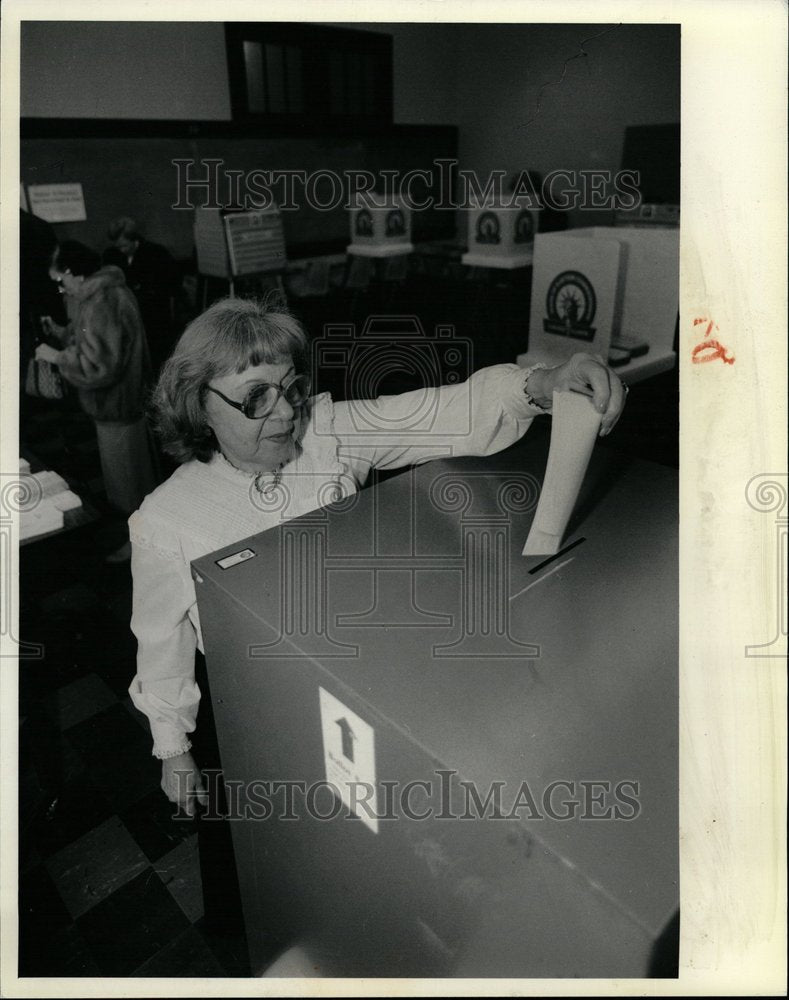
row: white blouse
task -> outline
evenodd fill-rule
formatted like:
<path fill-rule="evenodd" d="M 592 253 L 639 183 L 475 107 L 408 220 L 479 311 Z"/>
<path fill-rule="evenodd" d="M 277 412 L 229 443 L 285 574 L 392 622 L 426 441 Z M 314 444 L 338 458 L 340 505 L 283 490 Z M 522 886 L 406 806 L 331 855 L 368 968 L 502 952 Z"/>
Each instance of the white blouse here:
<path fill-rule="evenodd" d="M 138 641 L 137 671 L 129 690 L 134 705 L 149 717 L 156 757 L 169 757 L 190 749 L 187 734 L 195 730 L 200 693 L 194 674 L 195 648 L 203 648 L 190 561 L 358 491 L 372 468 L 395 469 L 441 457 L 491 455 L 513 444 L 526 432 L 534 416 L 542 412 L 524 393 L 529 370 L 505 364 L 479 370 L 466 382 L 365 401 L 332 402 L 328 392 L 313 400 L 300 454 L 281 471 L 281 492 L 255 489 L 253 475 L 236 469 L 218 453 L 207 463 L 194 460 L 181 465 L 169 479 L 149 495 L 129 520 L 132 547 L 133 605 L 131 627 Z"/>

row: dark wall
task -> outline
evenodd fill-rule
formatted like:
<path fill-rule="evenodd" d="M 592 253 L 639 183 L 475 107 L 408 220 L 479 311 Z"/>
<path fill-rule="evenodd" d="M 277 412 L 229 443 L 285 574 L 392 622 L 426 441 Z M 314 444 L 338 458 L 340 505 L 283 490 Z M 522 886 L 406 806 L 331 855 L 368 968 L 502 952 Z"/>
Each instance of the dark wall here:
<path fill-rule="evenodd" d="M 399 126 L 386 133 L 366 137 L 350 136 L 299 137 L 258 139 L 227 134 L 194 138 L 178 137 L 112 136 L 90 137 L 90 124 L 83 124 L 81 138 L 23 138 L 21 145 L 21 179 L 26 185 L 64 182 L 82 183 L 87 217 L 85 222 L 61 223 L 55 226 L 59 239 L 78 239 L 98 248 L 105 246 L 107 224 L 117 216 L 127 214 L 135 218 L 149 238 L 168 247 L 176 258 L 190 258 L 193 247 L 193 211 L 173 208 L 178 200 L 178 175 L 174 159 L 221 159 L 226 170 L 296 170 L 311 174 L 328 170 L 342 177 L 342 171 L 429 168 L 435 158 L 457 156 L 457 133 L 452 126 Z M 348 214 L 343 206 L 324 211 L 309 205 L 297 186 L 298 211 L 282 212 L 289 254 L 335 243 L 341 250 L 350 240 Z M 454 212 L 436 211 L 414 213 L 417 239 L 454 233 Z M 317 188 L 320 201 L 331 202 L 331 183 L 327 180 Z M 46 133 L 46 122 L 31 122 L 38 134 Z M 226 187 L 218 199 L 224 205 L 231 200 Z M 205 169 L 197 166 L 195 176 L 205 176 Z M 195 193 L 198 205 L 204 196 Z"/>

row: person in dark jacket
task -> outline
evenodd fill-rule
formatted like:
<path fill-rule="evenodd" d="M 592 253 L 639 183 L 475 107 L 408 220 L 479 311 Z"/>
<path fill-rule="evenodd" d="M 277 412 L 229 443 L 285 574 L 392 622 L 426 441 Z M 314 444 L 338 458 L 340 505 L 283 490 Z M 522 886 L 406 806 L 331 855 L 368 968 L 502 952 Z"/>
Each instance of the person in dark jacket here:
<path fill-rule="evenodd" d="M 77 389 L 80 405 L 95 423 L 103 477 L 108 501 L 126 516 L 136 510 L 142 500 L 156 485 L 154 464 L 147 424 L 143 412 L 151 376 L 149 353 L 138 305 L 120 269 L 113 266 L 99 267 L 99 256 L 81 243 L 67 240 L 57 248 L 49 274 L 63 289 L 70 321 L 66 327 L 60 327 L 50 320 L 47 327 L 66 345 L 59 351 L 45 344 L 37 349 L 36 356 L 57 365 L 62 376 Z M 109 558 L 115 562 L 130 556 L 128 543 Z"/>
<path fill-rule="evenodd" d="M 135 221 L 125 216 L 115 220 L 109 227 L 107 235 L 112 245 L 103 253 L 103 264 L 119 266 L 126 276 L 126 283 L 137 298 L 150 349 L 153 369 L 156 373 L 171 352 L 176 339 L 175 307 L 182 289 L 175 262 L 166 248 L 143 237 Z"/>
<path fill-rule="evenodd" d="M 48 275 L 48 269 L 57 245 L 57 239 L 53 228 L 48 222 L 20 209 L 19 253 L 20 325 L 20 384 L 23 388 L 20 397 L 20 405 L 23 413 L 28 402 L 24 389 L 28 365 L 33 356 L 42 331 L 40 324 L 41 317 L 48 315 L 64 320 L 63 305 Z"/>

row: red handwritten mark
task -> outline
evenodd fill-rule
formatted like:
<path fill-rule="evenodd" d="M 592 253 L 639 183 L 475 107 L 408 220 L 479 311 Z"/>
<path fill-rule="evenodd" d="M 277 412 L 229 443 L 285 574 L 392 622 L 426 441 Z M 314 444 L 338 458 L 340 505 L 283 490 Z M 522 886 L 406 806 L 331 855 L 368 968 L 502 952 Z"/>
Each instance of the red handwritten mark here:
<path fill-rule="evenodd" d="M 691 359 L 693 364 L 705 363 L 719 359 L 728 364 L 733 364 L 735 360 L 734 356 L 729 356 L 726 350 L 717 339 L 710 338 L 713 329 L 718 330 L 718 325 L 705 317 L 693 319 L 694 326 L 707 322 L 705 334 L 706 339 L 694 347 Z M 701 354 L 704 350 L 711 353 Z"/>
<path fill-rule="evenodd" d="M 699 344 L 693 349 L 692 356 L 692 363 L 696 364 L 709 362 L 719 359 L 728 364 L 734 364 L 735 358 L 727 355 L 726 350 L 716 339 L 708 339 Z M 701 352 L 710 349 L 712 353 L 702 355 Z"/>

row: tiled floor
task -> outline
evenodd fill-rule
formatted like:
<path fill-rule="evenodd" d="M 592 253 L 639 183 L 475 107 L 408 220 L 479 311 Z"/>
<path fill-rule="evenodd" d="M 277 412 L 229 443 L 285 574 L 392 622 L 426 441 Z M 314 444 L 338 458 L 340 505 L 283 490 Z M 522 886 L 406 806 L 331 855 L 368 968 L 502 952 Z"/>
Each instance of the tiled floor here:
<path fill-rule="evenodd" d="M 102 498 L 100 471 L 91 424 L 76 410 L 40 408 L 25 418 L 25 444 L 46 464 L 75 479 L 102 516 L 95 524 L 21 548 L 20 638 L 44 645 L 44 659 L 24 659 L 20 665 L 19 976 L 249 976 L 245 939 L 219 936 L 205 924 L 194 819 L 178 818 L 159 788 L 160 766 L 151 756 L 147 722 L 132 705 L 126 691 L 134 672 L 135 642 L 129 630 L 131 583 L 128 565 L 106 566 L 102 557 L 122 541 L 123 521 L 110 515 Z"/>

